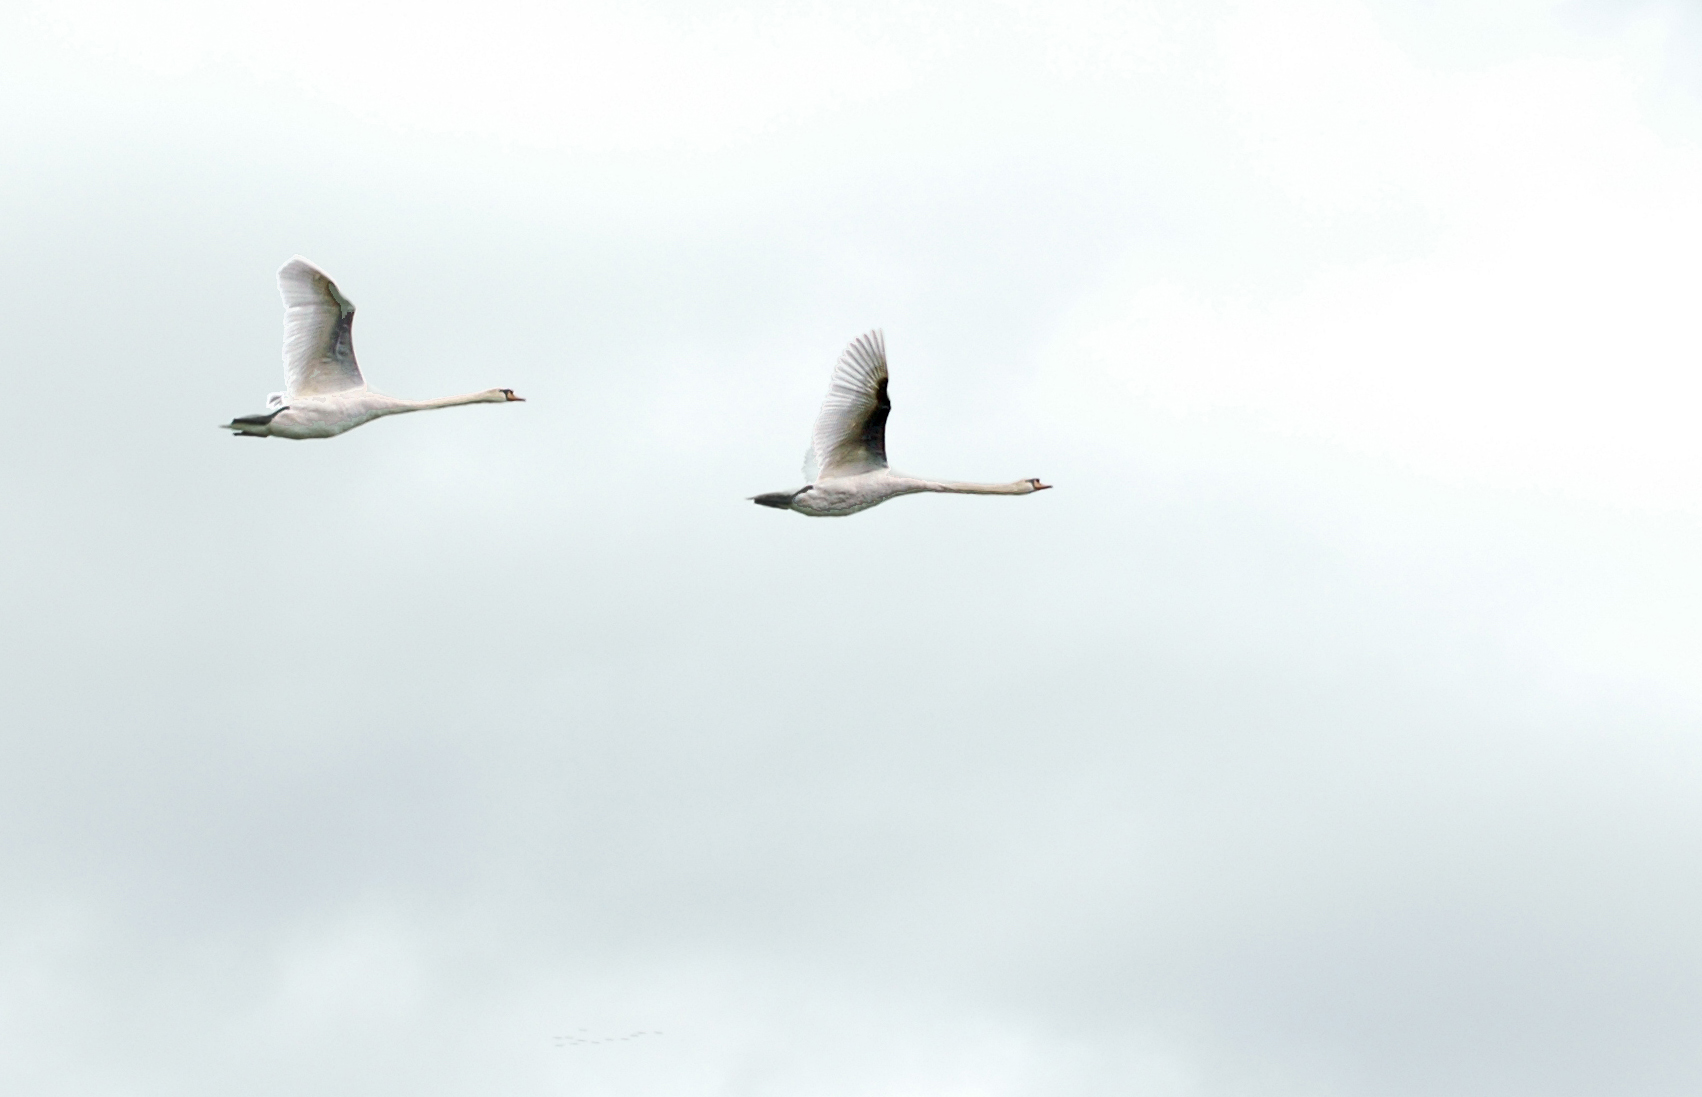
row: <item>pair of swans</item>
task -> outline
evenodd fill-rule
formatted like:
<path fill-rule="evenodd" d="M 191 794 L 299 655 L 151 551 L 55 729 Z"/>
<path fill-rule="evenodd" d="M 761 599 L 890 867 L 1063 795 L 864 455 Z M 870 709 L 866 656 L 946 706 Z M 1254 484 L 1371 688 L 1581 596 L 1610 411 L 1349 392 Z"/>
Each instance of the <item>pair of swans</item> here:
<path fill-rule="evenodd" d="M 355 308 L 323 271 L 298 255 L 278 270 L 279 285 L 286 309 L 284 347 L 285 391 L 268 396 L 267 413 L 235 418 L 224 426 L 240 437 L 330 438 L 383 416 L 469 404 L 522 402 L 512 389 L 500 388 L 435 400 L 407 402 L 369 389 L 353 355 L 352 326 Z M 900 495 L 923 492 L 1008 495 L 1024 495 L 1049 488 L 1036 478 L 995 484 L 931 481 L 905 475 L 887 467 L 884 429 L 891 409 L 884 339 L 877 330 L 854 339 L 836 365 L 826 400 L 817 418 L 804 474 L 809 483 L 795 491 L 755 495 L 754 503 L 813 516 L 841 516 L 855 513 Z"/>

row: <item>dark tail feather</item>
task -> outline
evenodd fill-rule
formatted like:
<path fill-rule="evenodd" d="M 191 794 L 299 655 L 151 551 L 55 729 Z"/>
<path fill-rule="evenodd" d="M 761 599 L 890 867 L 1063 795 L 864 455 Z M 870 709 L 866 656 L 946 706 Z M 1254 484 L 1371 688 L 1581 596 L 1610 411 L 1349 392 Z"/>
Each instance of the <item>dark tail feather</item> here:
<path fill-rule="evenodd" d="M 793 500 L 799 492 L 762 493 L 751 500 L 759 505 L 781 509 L 789 509 Z"/>
<path fill-rule="evenodd" d="M 232 420 L 232 424 L 255 425 L 260 426 L 269 425 L 272 420 L 284 410 L 288 410 L 287 406 L 282 406 L 270 412 L 262 415 L 239 417 Z"/>

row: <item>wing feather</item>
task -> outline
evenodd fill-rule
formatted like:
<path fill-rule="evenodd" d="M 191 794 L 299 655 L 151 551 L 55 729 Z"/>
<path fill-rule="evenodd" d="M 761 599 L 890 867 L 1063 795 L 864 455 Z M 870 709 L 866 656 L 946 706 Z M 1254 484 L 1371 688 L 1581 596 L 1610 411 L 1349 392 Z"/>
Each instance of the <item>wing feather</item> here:
<path fill-rule="evenodd" d="M 287 399 L 332 394 L 366 387 L 353 352 L 352 329 L 355 307 L 324 272 L 298 255 L 278 270 L 278 282 L 285 306 L 285 331 L 283 353 Z"/>
<path fill-rule="evenodd" d="M 812 451 L 819 466 L 818 479 L 824 480 L 859 474 L 886 467 L 885 426 L 891 407 L 887 392 L 888 374 L 883 333 L 877 329 L 855 339 L 844 351 L 834 369 L 830 387 L 814 427 Z"/>

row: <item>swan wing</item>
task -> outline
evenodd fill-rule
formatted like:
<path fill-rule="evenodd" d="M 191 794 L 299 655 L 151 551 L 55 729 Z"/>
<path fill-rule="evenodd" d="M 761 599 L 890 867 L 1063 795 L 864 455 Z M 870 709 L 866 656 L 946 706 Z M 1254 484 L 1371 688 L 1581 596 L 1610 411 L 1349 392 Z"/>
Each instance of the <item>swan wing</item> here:
<path fill-rule="evenodd" d="M 296 398 L 332 394 L 366 387 L 352 349 L 352 329 L 355 307 L 324 272 L 298 255 L 279 268 L 278 280 L 285 307 L 285 331 L 283 353 L 287 398 Z"/>
<path fill-rule="evenodd" d="M 888 374 L 883 333 L 877 329 L 859 337 L 847 347 L 835 367 L 829 389 L 814 427 L 812 453 L 819 466 L 819 479 L 823 480 L 859 474 L 887 467 L 884 430 L 891 407 L 887 392 Z"/>

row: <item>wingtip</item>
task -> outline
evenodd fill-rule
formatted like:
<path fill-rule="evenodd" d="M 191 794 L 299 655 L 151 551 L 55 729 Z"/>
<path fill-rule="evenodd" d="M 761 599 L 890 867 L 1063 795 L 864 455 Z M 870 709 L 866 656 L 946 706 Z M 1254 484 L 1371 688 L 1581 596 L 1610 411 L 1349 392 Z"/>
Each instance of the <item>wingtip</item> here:
<path fill-rule="evenodd" d="M 866 348 L 877 356 L 880 361 L 884 362 L 886 352 L 884 344 L 884 330 L 879 327 L 868 330 L 853 339 L 847 347 L 846 354 L 860 348 Z"/>
<path fill-rule="evenodd" d="M 316 274 L 329 280 L 329 276 L 313 262 L 298 253 L 286 261 L 278 268 L 277 274 L 281 279 L 293 270 L 303 270 Z"/>

